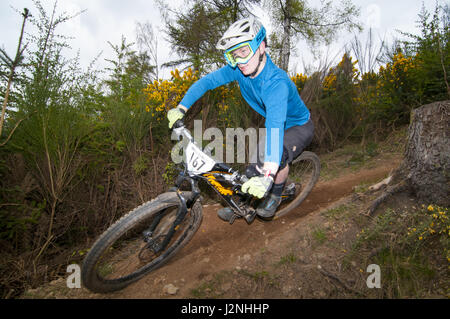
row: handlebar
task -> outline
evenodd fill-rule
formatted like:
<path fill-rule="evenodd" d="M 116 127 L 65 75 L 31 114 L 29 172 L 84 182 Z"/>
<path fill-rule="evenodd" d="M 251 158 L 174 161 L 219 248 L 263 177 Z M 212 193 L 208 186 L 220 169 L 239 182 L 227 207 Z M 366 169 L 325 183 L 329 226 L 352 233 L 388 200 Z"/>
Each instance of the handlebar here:
<path fill-rule="evenodd" d="M 241 174 L 237 171 L 223 163 L 216 163 L 213 169 L 214 170 L 220 170 L 225 171 L 229 173 L 236 174 L 237 180 L 241 183 L 246 183 L 244 182 L 248 181 L 248 177 L 244 174 Z M 193 141 L 193 137 L 190 135 L 189 131 L 185 129 L 185 125 L 184 124 L 183 119 L 179 119 L 174 123 L 172 127 L 172 131 L 175 131 L 177 135 L 181 136 L 182 135 L 183 135 L 190 140 Z"/>

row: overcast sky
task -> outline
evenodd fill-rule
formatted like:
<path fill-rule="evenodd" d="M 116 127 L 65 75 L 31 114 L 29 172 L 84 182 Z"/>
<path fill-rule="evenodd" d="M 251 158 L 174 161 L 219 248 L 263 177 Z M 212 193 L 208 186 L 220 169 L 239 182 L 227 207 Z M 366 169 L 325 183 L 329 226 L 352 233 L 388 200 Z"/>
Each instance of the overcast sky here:
<path fill-rule="evenodd" d="M 87 9 L 84 13 L 62 25 L 57 31 L 66 35 L 76 37 L 68 43 L 73 47 L 72 51 L 66 51 L 67 56 L 74 55 L 79 49 L 82 66 L 86 67 L 99 53 L 103 52 L 95 68 L 103 68 L 108 65 L 103 59 L 113 58 L 113 51 L 107 43 L 120 44 L 122 34 L 131 42 L 135 40 L 135 30 L 136 22 L 150 22 L 156 27 L 161 28 L 163 22 L 158 9 L 152 0 L 59 0 L 56 11 L 60 13 L 65 12 L 71 14 Z M 383 0 L 379 1 L 367 0 L 353 0 L 354 4 L 361 8 L 360 20 L 366 28 L 370 25 L 379 37 L 385 37 L 389 40 L 399 35 L 395 30 L 400 30 L 412 33 L 418 33 L 416 22 L 423 2 L 428 10 L 434 12 L 435 0 Z M 8 52 L 11 57 L 15 54 L 22 21 L 21 13 L 25 7 L 38 16 L 32 0 L 0 0 L 0 46 Z M 291 67 L 298 72 L 303 72 L 303 61 L 308 64 L 313 64 L 313 58 L 303 43 L 299 43 L 296 56 L 291 56 Z M 159 58 L 161 62 L 166 62 L 176 58 L 164 40 L 164 33 L 159 31 Z M 337 53 L 353 36 L 349 34 L 341 34 L 338 42 L 329 47 L 330 57 Z M 41 2 L 50 16 L 54 0 L 42 0 Z M 269 32 L 271 28 L 266 17 L 261 17 Z M 183 0 L 170 0 L 171 5 L 181 4 Z M 166 78 L 170 76 L 170 70 L 163 70 L 162 75 Z M 29 23 L 26 27 L 26 31 L 33 32 L 33 26 Z M 319 0 L 310 0 L 309 3 L 319 3 Z M 439 0 L 440 4 L 447 0 Z M 12 9 L 17 9 L 19 13 Z"/>

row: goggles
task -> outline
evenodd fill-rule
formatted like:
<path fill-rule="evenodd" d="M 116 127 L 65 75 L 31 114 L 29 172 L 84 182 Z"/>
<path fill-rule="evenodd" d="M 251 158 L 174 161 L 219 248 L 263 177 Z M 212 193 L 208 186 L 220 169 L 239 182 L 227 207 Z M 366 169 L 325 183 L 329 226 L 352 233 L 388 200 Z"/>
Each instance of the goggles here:
<path fill-rule="evenodd" d="M 254 52 L 250 44 L 250 42 L 245 42 L 237 45 L 228 50 L 224 53 L 226 59 L 229 65 L 234 68 L 239 64 L 246 64 L 253 57 L 254 53 Z"/>
<path fill-rule="evenodd" d="M 253 40 L 241 43 L 238 44 L 228 49 L 224 53 L 225 59 L 230 66 L 234 68 L 239 64 L 244 64 L 248 63 L 253 56 L 256 51 L 264 38 L 265 38 L 266 34 L 264 27 L 262 27 L 258 34 Z"/>

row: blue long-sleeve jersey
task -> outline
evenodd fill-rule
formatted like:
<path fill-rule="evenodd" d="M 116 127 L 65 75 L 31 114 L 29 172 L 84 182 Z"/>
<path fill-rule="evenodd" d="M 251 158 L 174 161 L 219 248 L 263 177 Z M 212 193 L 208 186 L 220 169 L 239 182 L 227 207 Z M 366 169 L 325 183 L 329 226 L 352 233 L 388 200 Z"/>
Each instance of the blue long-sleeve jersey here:
<path fill-rule="evenodd" d="M 180 104 L 189 108 L 207 91 L 234 81 L 238 81 L 241 93 L 244 98 L 252 108 L 266 119 L 265 126 L 267 130 L 264 162 L 270 162 L 280 165 L 281 157 L 283 150 L 283 143 L 284 131 L 292 126 L 305 124 L 310 119 L 310 113 L 298 93 L 297 88 L 286 72 L 277 67 L 266 53 L 267 61 L 264 68 L 258 76 L 254 78 L 244 76 L 238 68 L 233 68 L 227 65 L 203 77 L 194 83 L 188 90 Z"/>

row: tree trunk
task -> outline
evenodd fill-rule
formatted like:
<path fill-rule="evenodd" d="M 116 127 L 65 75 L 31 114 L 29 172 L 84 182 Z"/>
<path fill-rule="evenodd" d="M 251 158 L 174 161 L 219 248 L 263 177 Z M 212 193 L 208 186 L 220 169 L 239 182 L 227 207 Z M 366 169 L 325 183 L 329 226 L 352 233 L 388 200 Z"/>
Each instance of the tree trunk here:
<path fill-rule="evenodd" d="M 438 102 L 425 105 L 412 111 L 411 116 L 411 120 L 408 133 L 408 139 L 405 151 L 404 161 L 400 169 L 402 170 L 408 179 L 408 183 L 419 199 L 426 202 L 448 207 L 450 203 L 450 143 L 449 139 L 450 133 L 450 100 Z"/>
<path fill-rule="evenodd" d="M 10 73 L 8 79 L 7 87 L 4 100 L 3 102 L 1 115 L 0 122 L 0 135 L 1 137 L 4 122 L 5 120 L 6 109 L 10 92 L 11 85 L 13 80 L 16 67 L 18 67 L 25 48 L 21 48 L 24 31 L 25 25 L 27 18 L 31 16 L 28 9 L 24 7 L 23 20 L 19 41 L 17 50 L 15 58 L 12 62 L 10 68 Z M 7 56 L 4 57 L 7 58 Z"/>
<path fill-rule="evenodd" d="M 394 194 L 407 190 L 413 191 L 419 201 L 428 204 L 433 204 L 445 207 L 450 207 L 450 143 L 449 139 L 450 133 L 450 100 L 423 105 L 419 108 L 415 109 L 411 112 L 411 120 L 408 132 L 408 137 L 405 149 L 404 159 L 401 165 L 394 173 L 392 177 L 392 181 L 384 193 L 372 202 L 368 212 L 369 215 L 373 214 L 379 205 Z"/>
<path fill-rule="evenodd" d="M 290 46 L 291 30 L 290 1 L 286 1 L 284 10 L 283 11 L 284 16 L 283 23 L 283 33 L 281 42 L 282 48 L 281 46 L 280 63 L 280 68 L 287 72 L 288 72 L 290 56 L 291 44 Z"/>

